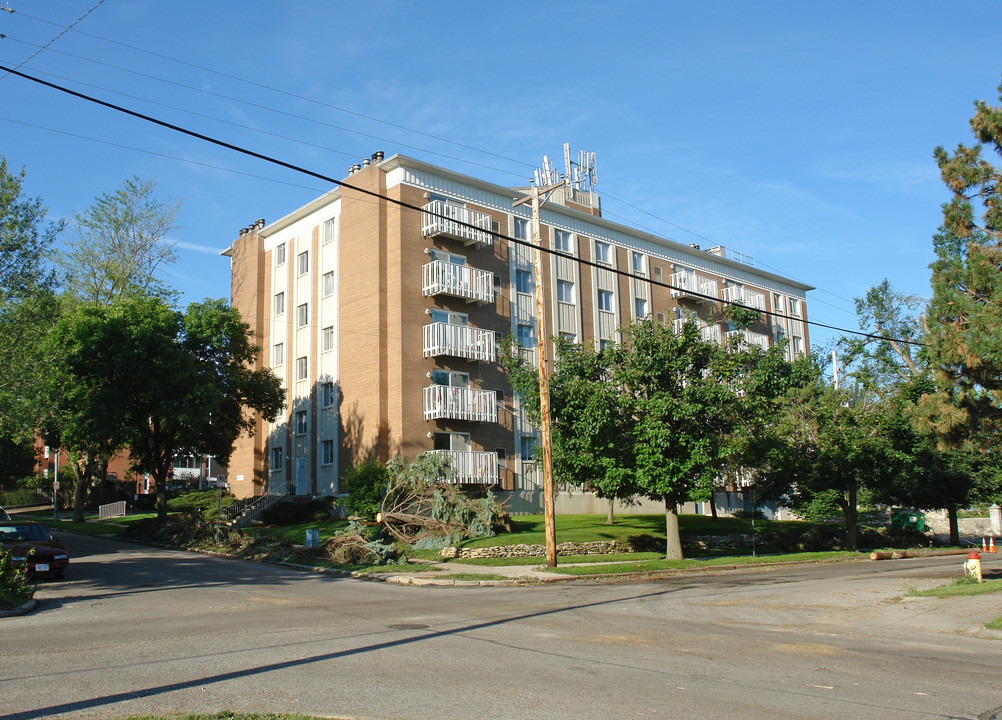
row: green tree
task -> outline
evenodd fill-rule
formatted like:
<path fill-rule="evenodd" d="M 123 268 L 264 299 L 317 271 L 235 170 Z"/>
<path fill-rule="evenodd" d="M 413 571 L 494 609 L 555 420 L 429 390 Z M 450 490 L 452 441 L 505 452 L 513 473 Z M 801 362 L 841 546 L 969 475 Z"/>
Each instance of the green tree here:
<path fill-rule="evenodd" d="M 267 421 L 275 419 L 285 397 L 279 381 L 269 370 L 252 370 L 256 349 L 250 342 L 249 329 L 237 310 L 218 299 L 190 305 L 184 315 L 172 309 L 162 299 L 138 295 L 105 307 L 84 304 L 54 339 L 67 347 L 61 392 L 62 405 L 53 425 L 64 443 L 91 457 L 110 453 L 115 447 L 128 447 L 135 471 L 151 474 L 157 486 L 159 518 L 167 517 L 167 485 L 175 455 L 209 454 L 226 463 L 238 436 L 253 429 L 255 422 L 250 410 L 258 410 Z M 80 478 L 84 489 L 89 477 Z"/>
<path fill-rule="evenodd" d="M 70 461 L 68 465 L 74 477 L 74 521 L 83 522 L 86 498 L 94 477 L 100 474 L 106 460 L 122 445 L 124 429 L 122 423 L 130 402 L 123 383 L 133 369 L 123 364 L 119 350 L 133 331 L 128 325 L 129 320 L 97 304 L 89 303 L 77 306 L 63 315 L 46 339 L 46 353 L 57 359 L 50 377 L 50 409 L 41 426 L 48 443 L 66 452 Z"/>
<path fill-rule="evenodd" d="M 825 380 L 823 367 L 816 360 L 811 368 L 809 381 L 792 387 L 787 394 L 785 406 L 776 423 L 769 427 L 756 483 L 765 497 L 778 499 L 801 511 L 829 501 L 837 506 L 844 516 L 847 548 L 854 549 L 857 545 L 858 507 L 861 494 L 877 492 L 905 472 L 908 459 L 888 441 L 886 429 L 886 405 L 879 402 L 877 396 L 858 383 L 836 387 Z"/>
<path fill-rule="evenodd" d="M 74 216 L 65 251 L 58 256 L 65 270 L 66 295 L 75 301 L 109 305 L 117 299 L 134 295 L 151 295 L 172 299 L 177 293 L 167 286 L 158 275 L 162 267 L 176 262 L 176 244 L 168 236 L 180 227 L 175 223 L 182 202 L 170 199 L 162 200 L 156 198 L 156 182 L 129 176 L 114 192 L 100 194 L 87 210 Z"/>
<path fill-rule="evenodd" d="M 598 352 L 593 345 L 578 345 L 561 338 L 555 338 L 556 359 L 550 381 L 550 394 L 553 473 L 558 482 L 584 486 L 609 502 L 608 524 L 614 523 L 614 500 L 629 501 L 637 492 L 633 479 L 631 446 L 628 441 L 630 425 L 630 406 L 609 380 L 615 373 L 616 352 L 611 348 Z M 527 416 L 538 424 L 540 420 L 538 372 L 525 361 L 514 342 L 510 341 L 502 358 L 513 388 L 518 393 Z"/>
<path fill-rule="evenodd" d="M 681 559 L 683 555 L 676 508 L 687 500 L 705 500 L 713 492 L 717 473 L 728 450 L 727 437 L 734 427 L 736 395 L 723 372 L 725 351 L 713 343 L 703 341 L 694 322 L 685 323 L 681 332 L 677 333 L 645 318 L 630 325 L 624 345 L 616 350 L 620 354 L 614 383 L 628 399 L 632 415 L 630 435 L 636 485 L 647 498 L 664 502 L 666 521 L 666 559 Z"/>
<path fill-rule="evenodd" d="M 43 339 L 55 320 L 58 310 L 54 294 L 54 275 L 44 259 L 62 225 L 58 223 L 44 224 L 46 211 L 38 198 L 23 197 L 24 169 L 17 174 L 9 173 L 6 158 L 0 154 L 0 408 L 0 436 L 23 440 L 33 437 L 37 420 L 45 413 L 47 382 L 52 358 L 42 352 Z"/>
<path fill-rule="evenodd" d="M 952 154 L 938 146 L 933 152 L 943 180 L 953 195 L 943 206 L 943 222 L 933 240 L 936 258 L 931 265 L 933 296 L 928 308 L 929 352 L 937 391 L 926 396 L 920 404 L 920 415 L 927 429 L 945 443 L 954 444 L 977 437 L 991 438 L 997 431 L 1002 410 L 1002 284 L 1002 172 L 981 154 L 985 151 L 1002 156 L 1002 109 L 978 100 L 970 124 L 977 143 L 971 146 L 960 144 Z M 1002 101 L 1002 84 L 998 87 Z M 997 446 L 997 438 L 989 441 Z"/>

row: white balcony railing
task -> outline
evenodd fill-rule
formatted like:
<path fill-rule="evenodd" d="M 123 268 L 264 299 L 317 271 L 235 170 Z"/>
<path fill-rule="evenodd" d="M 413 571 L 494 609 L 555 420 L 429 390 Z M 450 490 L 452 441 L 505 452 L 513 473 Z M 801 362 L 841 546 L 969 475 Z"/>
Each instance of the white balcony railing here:
<path fill-rule="evenodd" d="M 462 206 L 440 200 L 435 200 L 424 206 L 422 216 L 422 234 L 426 236 L 445 236 L 460 240 L 467 245 L 489 246 L 493 244 L 492 225 L 491 217 L 485 213 L 468 209 Z"/>
<path fill-rule="evenodd" d="M 435 322 L 423 327 L 423 357 L 431 357 L 444 355 L 494 363 L 496 356 L 495 332 L 463 325 Z"/>
<path fill-rule="evenodd" d="M 704 341 L 709 342 L 721 343 L 721 334 L 720 327 L 715 324 L 709 324 L 705 321 L 697 317 L 691 318 L 677 318 L 673 320 L 673 330 L 676 334 L 680 334 L 685 323 L 690 321 L 695 322 L 701 337 Z"/>
<path fill-rule="evenodd" d="M 715 303 L 717 296 L 717 281 L 702 277 L 692 272 L 682 271 L 668 276 L 667 282 L 671 289 L 671 297 L 676 298 L 685 298 L 704 303 Z"/>
<path fill-rule="evenodd" d="M 424 296 L 447 295 L 462 298 L 470 302 L 490 303 L 494 301 L 494 276 L 492 272 L 476 269 L 468 266 L 437 260 L 424 265 L 422 269 L 423 283 L 422 282 Z"/>
<path fill-rule="evenodd" d="M 483 422 L 497 422 L 497 396 L 495 392 L 487 390 L 439 385 L 424 387 L 424 416 L 425 420 L 444 419 L 468 420 Z"/>
<path fill-rule="evenodd" d="M 450 458 L 451 473 L 446 482 L 460 484 L 495 484 L 498 480 L 498 458 L 496 452 L 441 450 L 436 450 L 435 453 L 446 455 Z"/>
<path fill-rule="evenodd" d="M 767 335 L 746 330 L 735 330 L 724 333 L 725 338 L 725 342 L 729 342 L 732 338 L 738 338 L 738 346 L 752 346 L 767 350 L 769 346 L 769 338 Z"/>
<path fill-rule="evenodd" d="M 720 295 L 722 300 L 732 303 L 737 303 L 752 308 L 765 311 L 765 297 L 763 293 L 754 290 L 743 286 L 729 286 L 722 289 Z"/>

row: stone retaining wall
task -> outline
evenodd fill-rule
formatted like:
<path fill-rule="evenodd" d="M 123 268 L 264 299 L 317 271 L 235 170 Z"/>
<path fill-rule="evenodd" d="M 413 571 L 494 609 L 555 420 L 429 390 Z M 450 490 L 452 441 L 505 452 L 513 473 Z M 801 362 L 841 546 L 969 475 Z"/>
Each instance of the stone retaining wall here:
<path fill-rule="evenodd" d="M 477 548 L 468 548 L 446 547 L 439 552 L 443 558 L 500 558 L 523 557 L 545 557 L 546 549 L 544 545 L 536 545 L 518 544 L 520 545 L 497 546 Z M 630 553 L 634 551 L 628 543 L 620 541 L 594 541 L 579 543 L 557 543 L 556 550 L 558 556 L 583 555 L 596 555 L 622 553 Z"/>
<path fill-rule="evenodd" d="M 544 545 L 519 544 L 515 545 L 474 548 L 445 547 L 439 552 L 443 558 L 501 558 L 524 557 L 544 557 L 546 553 Z M 557 556 L 616 554 L 621 553 L 631 553 L 636 550 L 626 541 L 594 541 L 578 543 L 565 542 L 557 545 Z M 682 538 L 683 549 L 694 550 L 728 549 L 752 546 L 752 535 L 723 535 L 687 536 Z M 642 548 L 653 551 L 664 551 L 664 542 L 657 543 L 658 547 Z"/>

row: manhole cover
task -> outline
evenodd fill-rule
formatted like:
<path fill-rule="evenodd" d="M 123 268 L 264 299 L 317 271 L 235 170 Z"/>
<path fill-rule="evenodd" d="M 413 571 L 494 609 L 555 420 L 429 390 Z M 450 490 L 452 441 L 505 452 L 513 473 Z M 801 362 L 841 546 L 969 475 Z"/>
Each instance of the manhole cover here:
<path fill-rule="evenodd" d="M 388 626 L 390 629 L 397 630 L 410 630 L 425 629 L 429 627 L 429 626 L 425 624 L 415 623 L 400 623 L 398 624 L 392 624 Z"/>

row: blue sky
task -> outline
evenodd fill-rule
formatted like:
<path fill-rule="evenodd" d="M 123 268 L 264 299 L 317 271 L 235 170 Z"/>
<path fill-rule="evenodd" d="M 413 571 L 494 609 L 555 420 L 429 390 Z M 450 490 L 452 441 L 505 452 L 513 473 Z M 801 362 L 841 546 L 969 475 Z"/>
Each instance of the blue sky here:
<path fill-rule="evenodd" d="M 15 13 L 0 12 L 0 63 L 18 65 L 92 8 L 92 12 L 21 68 L 40 77 L 338 178 L 372 151 L 399 152 L 501 184 L 523 186 L 544 154 L 560 157 L 563 142 L 595 153 L 605 216 L 685 243 L 718 244 L 753 256 L 759 265 L 816 286 L 807 303 L 812 320 L 856 328 L 851 300 L 886 277 L 901 291 L 928 296 L 931 241 L 946 194 L 931 156 L 934 147 L 972 141 L 968 122 L 975 98 L 997 104 L 1002 65 L 1002 5 L 961 2 L 558 2 L 519 5 L 472 2 L 163 2 L 98 0 L 4 0 Z M 229 262 L 217 254 L 257 217 L 273 221 L 330 188 L 322 182 L 243 157 L 9 76 L 0 80 L 0 149 L 13 168 L 26 167 L 28 194 L 41 196 L 53 218 L 70 216 L 132 174 L 156 180 L 161 195 L 183 200 L 177 239 L 181 260 L 168 273 L 187 301 L 229 295 Z M 812 327 L 814 345 L 826 343 L 832 332 Z"/>

